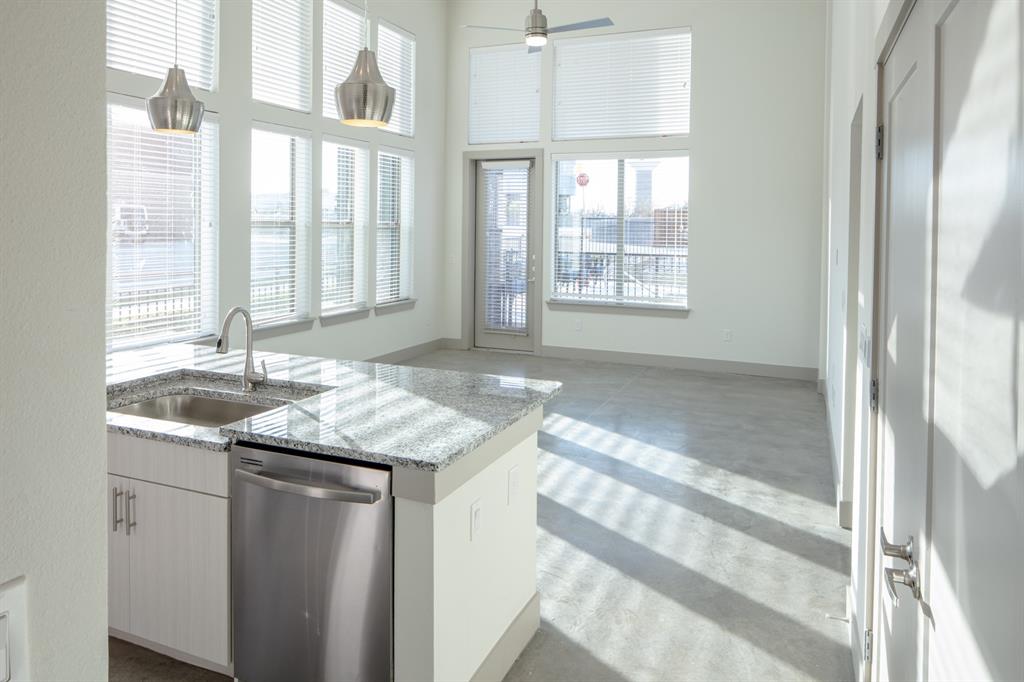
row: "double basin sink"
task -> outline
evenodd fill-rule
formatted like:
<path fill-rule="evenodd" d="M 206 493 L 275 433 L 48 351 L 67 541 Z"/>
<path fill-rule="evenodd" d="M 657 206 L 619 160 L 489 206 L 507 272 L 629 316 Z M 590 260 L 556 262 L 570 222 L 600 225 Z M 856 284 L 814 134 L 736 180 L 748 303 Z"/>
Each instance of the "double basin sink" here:
<path fill-rule="evenodd" d="M 132 391 L 131 387 L 119 388 L 112 395 L 108 390 L 108 411 L 123 414 L 206 427 L 220 427 L 329 390 L 328 386 L 293 382 L 271 381 L 258 385 L 255 390 L 247 392 L 240 389 L 240 377 L 236 375 L 194 371 L 181 371 L 148 380 L 138 391 Z"/>

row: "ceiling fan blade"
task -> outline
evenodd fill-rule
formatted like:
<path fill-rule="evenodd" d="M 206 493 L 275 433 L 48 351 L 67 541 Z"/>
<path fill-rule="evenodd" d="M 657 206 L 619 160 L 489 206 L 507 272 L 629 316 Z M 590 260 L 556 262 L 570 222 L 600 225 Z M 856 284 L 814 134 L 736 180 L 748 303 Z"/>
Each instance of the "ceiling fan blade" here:
<path fill-rule="evenodd" d="M 584 21 L 548 28 L 548 33 L 556 33 L 594 28 L 605 27 L 614 25 L 612 20 L 607 17 Z"/>
<path fill-rule="evenodd" d="M 522 28 L 498 27 L 494 26 L 472 25 L 462 25 L 461 28 L 478 29 L 496 30 L 513 31 L 517 32 L 522 33 L 524 29 Z"/>
<path fill-rule="evenodd" d="M 529 47 L 528 48 L 528 53 L 532 53 L 541 52 L 542 48 L 539 46 L 531 46 Z"/>

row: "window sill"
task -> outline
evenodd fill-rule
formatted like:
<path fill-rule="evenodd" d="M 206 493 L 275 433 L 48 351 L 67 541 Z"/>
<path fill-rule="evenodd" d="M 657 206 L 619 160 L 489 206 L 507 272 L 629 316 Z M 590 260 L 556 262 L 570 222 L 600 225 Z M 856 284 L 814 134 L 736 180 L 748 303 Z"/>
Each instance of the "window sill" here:
<path fill-rule="evenodd" d="M 389 314 L 403 311 L 411 309 L 415 306 L 417 299 L 413 298 L 410 298 L 401 300 L 377 305 L 373 308 L 376 315 Z"/>
<path fill-rule="evenodd" d="M 325 312 L 319 316 L 319 321 L 322 326 L 327 326 L 365 318 L 369 316 L 370 309 L 364 306 L 357 307 Z"/>
<path fill-rule="evenodd" d="M 264 339 L 312 329 L 314 322 L 314 318 L 304 317 L 306 318 L 293 319 L 270 323 L 254 327 L 253 332 L 254 339 Z"/>
<path fill-rule="evenodd" d="M 649 304 L 582 301 L 574 301 L 554 299 L 549 299 L 545 302 L 551 310 L 580 310 L 592 312 L 615 314 L 619 313 L 624 314 L 677 317 L 688 317 L 690 309 L 684 306 L 673 306 Z"/>

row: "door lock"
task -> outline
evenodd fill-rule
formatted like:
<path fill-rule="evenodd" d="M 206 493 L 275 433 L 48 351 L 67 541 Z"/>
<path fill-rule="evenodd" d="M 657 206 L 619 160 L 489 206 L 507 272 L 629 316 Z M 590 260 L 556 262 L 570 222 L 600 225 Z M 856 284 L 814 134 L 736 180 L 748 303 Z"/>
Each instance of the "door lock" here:
<path fill-rule="evenodd" d="M 884 555 L 905 560 L 909 563 L 914 563 L 914 545 L 913 536 L 908 536 L 907 543 L 901 545 L 892 543 L 887 540 L 884 528 L 880 528 L 880 548 Z"/>
<path fill-rule="evenodd" d="M 884 568 L 884 578 L 887 591 L 894 605 L 898 608 L 900 600 L 896 588 L 897 583 L 907 586 L 911 591 L 915 599 L 921 600 L 921 593 L 918 569 L 915 557 L 913 536 L 908 536 L 906 544 L 895 544 L 888 541 L 884 529 L 880 527 L 880 548 L 884 556 L 901 559 L 908 564 L 908 568 Z"/>

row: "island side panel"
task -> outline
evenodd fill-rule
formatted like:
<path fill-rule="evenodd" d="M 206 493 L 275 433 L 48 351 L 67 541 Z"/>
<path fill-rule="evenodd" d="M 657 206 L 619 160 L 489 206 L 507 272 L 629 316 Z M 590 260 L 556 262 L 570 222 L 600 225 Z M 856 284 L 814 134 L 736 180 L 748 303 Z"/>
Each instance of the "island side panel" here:
<path fill-rule="evenodd" d="M 515 621 L 536 596 L 536 518 L 537 434 L 533 432 L 434 505 L 396 497 L 395 520 L 395 678 L 396 682 L 433 680 L 449 682 L 471 679 Z M 479 525 L 474 531 L 470 511 L 479 506 Z M 527 640 L 519 631 L 516 646 L 524 646 Z"/>

